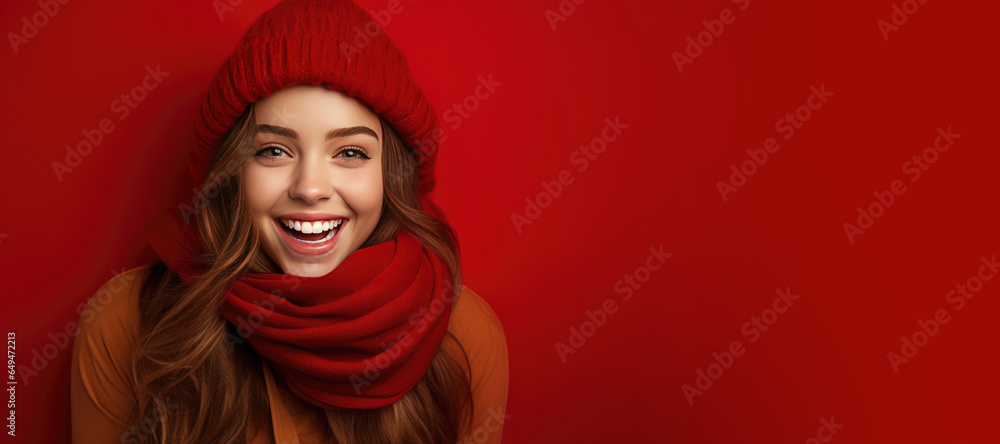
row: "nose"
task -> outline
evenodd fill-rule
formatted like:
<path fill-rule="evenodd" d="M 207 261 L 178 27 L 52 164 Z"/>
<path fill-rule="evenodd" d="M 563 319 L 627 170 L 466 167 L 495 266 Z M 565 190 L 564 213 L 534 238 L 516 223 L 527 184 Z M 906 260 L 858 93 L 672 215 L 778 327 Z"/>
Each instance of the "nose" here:
<path fill-rule="evenodd" d="M 310 205 L 318 203 L 328 199 L 332 197 L 334 193 L 334 186 L 330 169 L 324 162 L 315 160 L 304 160 L 299 164 L 289 190 L 289 195 L 292 199 L 301 201 Z"/>

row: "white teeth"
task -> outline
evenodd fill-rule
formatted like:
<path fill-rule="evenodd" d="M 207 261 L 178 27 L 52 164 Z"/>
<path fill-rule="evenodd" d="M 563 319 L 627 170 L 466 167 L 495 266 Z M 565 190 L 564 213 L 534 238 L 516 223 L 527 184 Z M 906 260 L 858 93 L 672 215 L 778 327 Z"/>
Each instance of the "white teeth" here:
<path fill-rule="evenodd" d="M 338 228 L 342 224 L 343 219 L 323 221 L 295 221 L 282 219 L 281 223 L 292 230 L 299 231 L 306 234 L 320 233 Z"/>

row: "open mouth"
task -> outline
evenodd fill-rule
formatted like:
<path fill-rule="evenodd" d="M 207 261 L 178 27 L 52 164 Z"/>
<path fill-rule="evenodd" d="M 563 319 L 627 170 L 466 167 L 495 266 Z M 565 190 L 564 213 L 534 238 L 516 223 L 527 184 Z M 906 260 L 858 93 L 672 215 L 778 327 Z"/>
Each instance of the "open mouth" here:
<path fill-rule="evenodd" d="M 347 219 L 322 220 L 314 221 L 302 221 L 287 219 L 277 219 L 278 223 L 291 238 L 297 241 L 309 244 L 313 244 L 325 242 L 333 238 L 339 231 Z"/>

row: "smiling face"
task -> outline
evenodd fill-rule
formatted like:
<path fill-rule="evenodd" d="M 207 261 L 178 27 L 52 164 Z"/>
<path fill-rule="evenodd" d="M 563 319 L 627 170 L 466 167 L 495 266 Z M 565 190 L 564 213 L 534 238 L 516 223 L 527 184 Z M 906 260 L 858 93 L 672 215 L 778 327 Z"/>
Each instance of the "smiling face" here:
<path fill-rule="evenodd" d="M 342 93 L 311 85 L 298 85 L 281 90 L 253 105 L 258 129 L 253 156 L 244 168 L 244 189 L 264 251 L 286 274 L 315 278 L 328 274 L 364 243 L 375 229 L 381 216 L 383 200 L 382 161 L 382 132 L 378 116 L 358 101 Z"/>

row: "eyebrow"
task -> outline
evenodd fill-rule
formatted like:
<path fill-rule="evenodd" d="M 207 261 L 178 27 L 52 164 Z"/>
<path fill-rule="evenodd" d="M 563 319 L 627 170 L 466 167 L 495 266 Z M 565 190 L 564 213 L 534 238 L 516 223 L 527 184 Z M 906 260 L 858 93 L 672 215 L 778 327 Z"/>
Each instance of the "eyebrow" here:
<path fill-rule="evenodd" d="M 354 135 L 368 135 L 378 140 L 376 132 L 370 128 L 363 126 L 353 126 L 355 127 L 340 128 L 329 131 L 326 135 L 325 140 L 328 140 L 341 137 L 346 137 Z M 273 125 L 263 124 L 258 124 L 258 133 L 270 133 L 279 135 L 294 139 L 298 139 L 298 135 L 294 130 L 287 128 Z"/>

